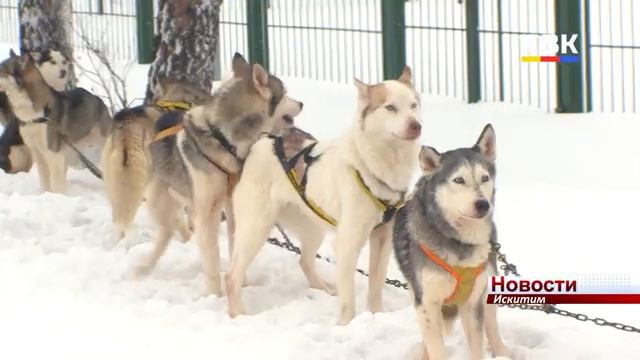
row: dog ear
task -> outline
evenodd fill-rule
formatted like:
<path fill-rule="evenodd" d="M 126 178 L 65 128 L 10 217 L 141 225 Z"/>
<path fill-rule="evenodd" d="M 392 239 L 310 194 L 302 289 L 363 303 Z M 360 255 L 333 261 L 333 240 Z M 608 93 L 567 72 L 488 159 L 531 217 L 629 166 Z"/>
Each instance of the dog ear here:
<path fill-rule="evenodd" d="M 491 161 L 495 161 L 496 157 L 496 137 L 495 132 L 491 124 L 487 124 L 484 128 L 474 147 L 474 149 L 478 151 L 486 158 Z"/>
<path fill-rule="evenodd" d="M 430 175 L 434 173 L 440 166 L 441 162 L 441 154 L 435 149 L 431 147 L 426 146 L 422 146 L 419 155 L 419 163 L 424 175 Z"/>
<path fill-rule="evenodd" d="M 368 102 L 369 96 L 369 91 L 370 85 L 364 83 L 358 79 L 354 77 L 354 85 L 355 85 L 358 92 L 358 96 L 360 100 L 362 100 L 366 102 Z"/>
<path fill-rule="evenodd" d="M 249 74 L 251 67 L 250 65 L 240 53 L 236 52 L 232 59 L 232 68 L 235 78 L 239 78 Z"/>
<path fill-rule="evenodd" d="M 10 58 L 14 58 L 18 56 L 14 51 L 15 50 L 11 49 L 10 50 L 9 54 Z"/>
<path fill-rule="evenodd" d="M 399 81 L 406 84 L 411 86 L 412 84 L 412 71 L 410 67 L 406 65 L 405 66 L 398 80 Z"/>
<path fill-rule="evenodd" d="M 271 93 L 268 87 L 268 83 L 269 75 L 261 65 L 256 63 L 252 68 L 252 77 L 253 83 L 255 88 L 258 92 L 265 100 L 269 100 Z"/>
<path fill-rule="evenodd" d="M 21 67 L 24 69 L 33 62 L 33 57 L 27 52 L 25 52 L 22 56 L 21 54 L 20 60 L 19 62 Z"/>

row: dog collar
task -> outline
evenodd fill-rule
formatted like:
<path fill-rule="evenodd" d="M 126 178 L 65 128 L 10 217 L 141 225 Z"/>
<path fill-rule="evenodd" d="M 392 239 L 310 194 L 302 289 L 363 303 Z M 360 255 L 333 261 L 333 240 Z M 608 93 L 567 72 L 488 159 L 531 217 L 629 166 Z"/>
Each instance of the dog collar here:
<path fill-rule="evenodd" d="M 419 245 L 424 254 L 449 273 L 455 278 L 456 283 L 453 291 L 445 300 L 445 304 L 459 305 L 467 301 L 471 294 L 478 276 L 484 269 L 486 265 L 486 262 L 474 267 L 451 266 L 445 261 L 432 251 L 423 243 L 419 241 Z"/>

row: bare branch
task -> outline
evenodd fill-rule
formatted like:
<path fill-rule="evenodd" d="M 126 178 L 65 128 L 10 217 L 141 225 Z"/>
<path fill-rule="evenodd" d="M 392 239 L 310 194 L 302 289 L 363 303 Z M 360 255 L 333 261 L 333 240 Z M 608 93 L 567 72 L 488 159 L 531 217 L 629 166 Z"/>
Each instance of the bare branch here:
<path fill-rule="evenodd" d="M 79 29 L 74 29 L 81 41 L 81 47 L 86 50 L 87 56 L 91 65 L 91 69 L 86 68 L 76 61 L 76 66 L 87 75 L 87 78 L 94 84 L 103 90 L 108 101 L 112 113 L 123 108 L 127 107 L 129 103 L 127 94 L 126 81 L 131 65 L 131 64 L 126 65 L 123 71 L 119 72 L 114 68 L 112 59 L 109 56 L 106 47 L 103 42 L 93 40 L 92 41 L 80 25 Z"/>

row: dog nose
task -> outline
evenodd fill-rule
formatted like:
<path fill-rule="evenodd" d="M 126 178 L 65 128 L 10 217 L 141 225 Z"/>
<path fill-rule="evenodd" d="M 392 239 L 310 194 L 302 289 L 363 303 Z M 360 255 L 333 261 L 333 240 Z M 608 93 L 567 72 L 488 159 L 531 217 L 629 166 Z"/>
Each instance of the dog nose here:
<path fill-rule="evenodd" d="M 301 111 L 303 109 L 304 105 L 304 103 L 299 101 L 298 102 L 298 103 Z"/>
<path fill-rule="evenodd" d="M 408 129 L 409 134 L 415 137 L 416 137 L 421 134 L 421 129 L 422 127 L 420 123 L 414 120 L 413 120 L 409 122 Z"/>
<path fill-rule="evenodd" d="M 479 200 L 475 201 L 474 206 L 478 215 L 483 216 L 487 213 L 490 208 L 490 204 L 487 200 L 481 199 L 483 200 Z"/>
<path fill-rule="evenodd" d="M 64 78 L 66 76 L 67 72 L 67 71 L 63 69 L 63 70 L 60 71 L 60 78 Z"/>

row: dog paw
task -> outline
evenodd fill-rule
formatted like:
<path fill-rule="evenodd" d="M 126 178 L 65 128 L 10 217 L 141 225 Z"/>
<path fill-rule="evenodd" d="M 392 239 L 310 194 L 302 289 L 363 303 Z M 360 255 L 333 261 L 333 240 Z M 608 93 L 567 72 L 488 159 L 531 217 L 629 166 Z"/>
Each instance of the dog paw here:
<path fill-rule="evenodd" d="M 322 283 L 314 284 L 310 284 L 310 288 L 324 291 L 326 293 L 331 296 L 336 296 L 337 292 L 335 286 L 331 284 L 324 282 L 320 282 Z"/>
<path fill-rule="evenodd" d="M 515 359 L 514 354 L 510 349 L 505 346 L 500 348 L 493 351 L 493 355 L 497 358 L 514 359 Z"/>
<path fill-rule="evenodd" d="M 147 276 L 151 273 L 152 268 L 150 266 L 146 265 L 138 265 L 133 268 L 133 269 L 131 273 L 131 277 L 134 279 L 140 279 Z"/>
<path fill-rule="evenodd" d="M 206 280 L 207 292 L 208 295 L 213 295 L 219 297 L 223 295 L 220 282 L 220 276 L 206 276 Z"/>

